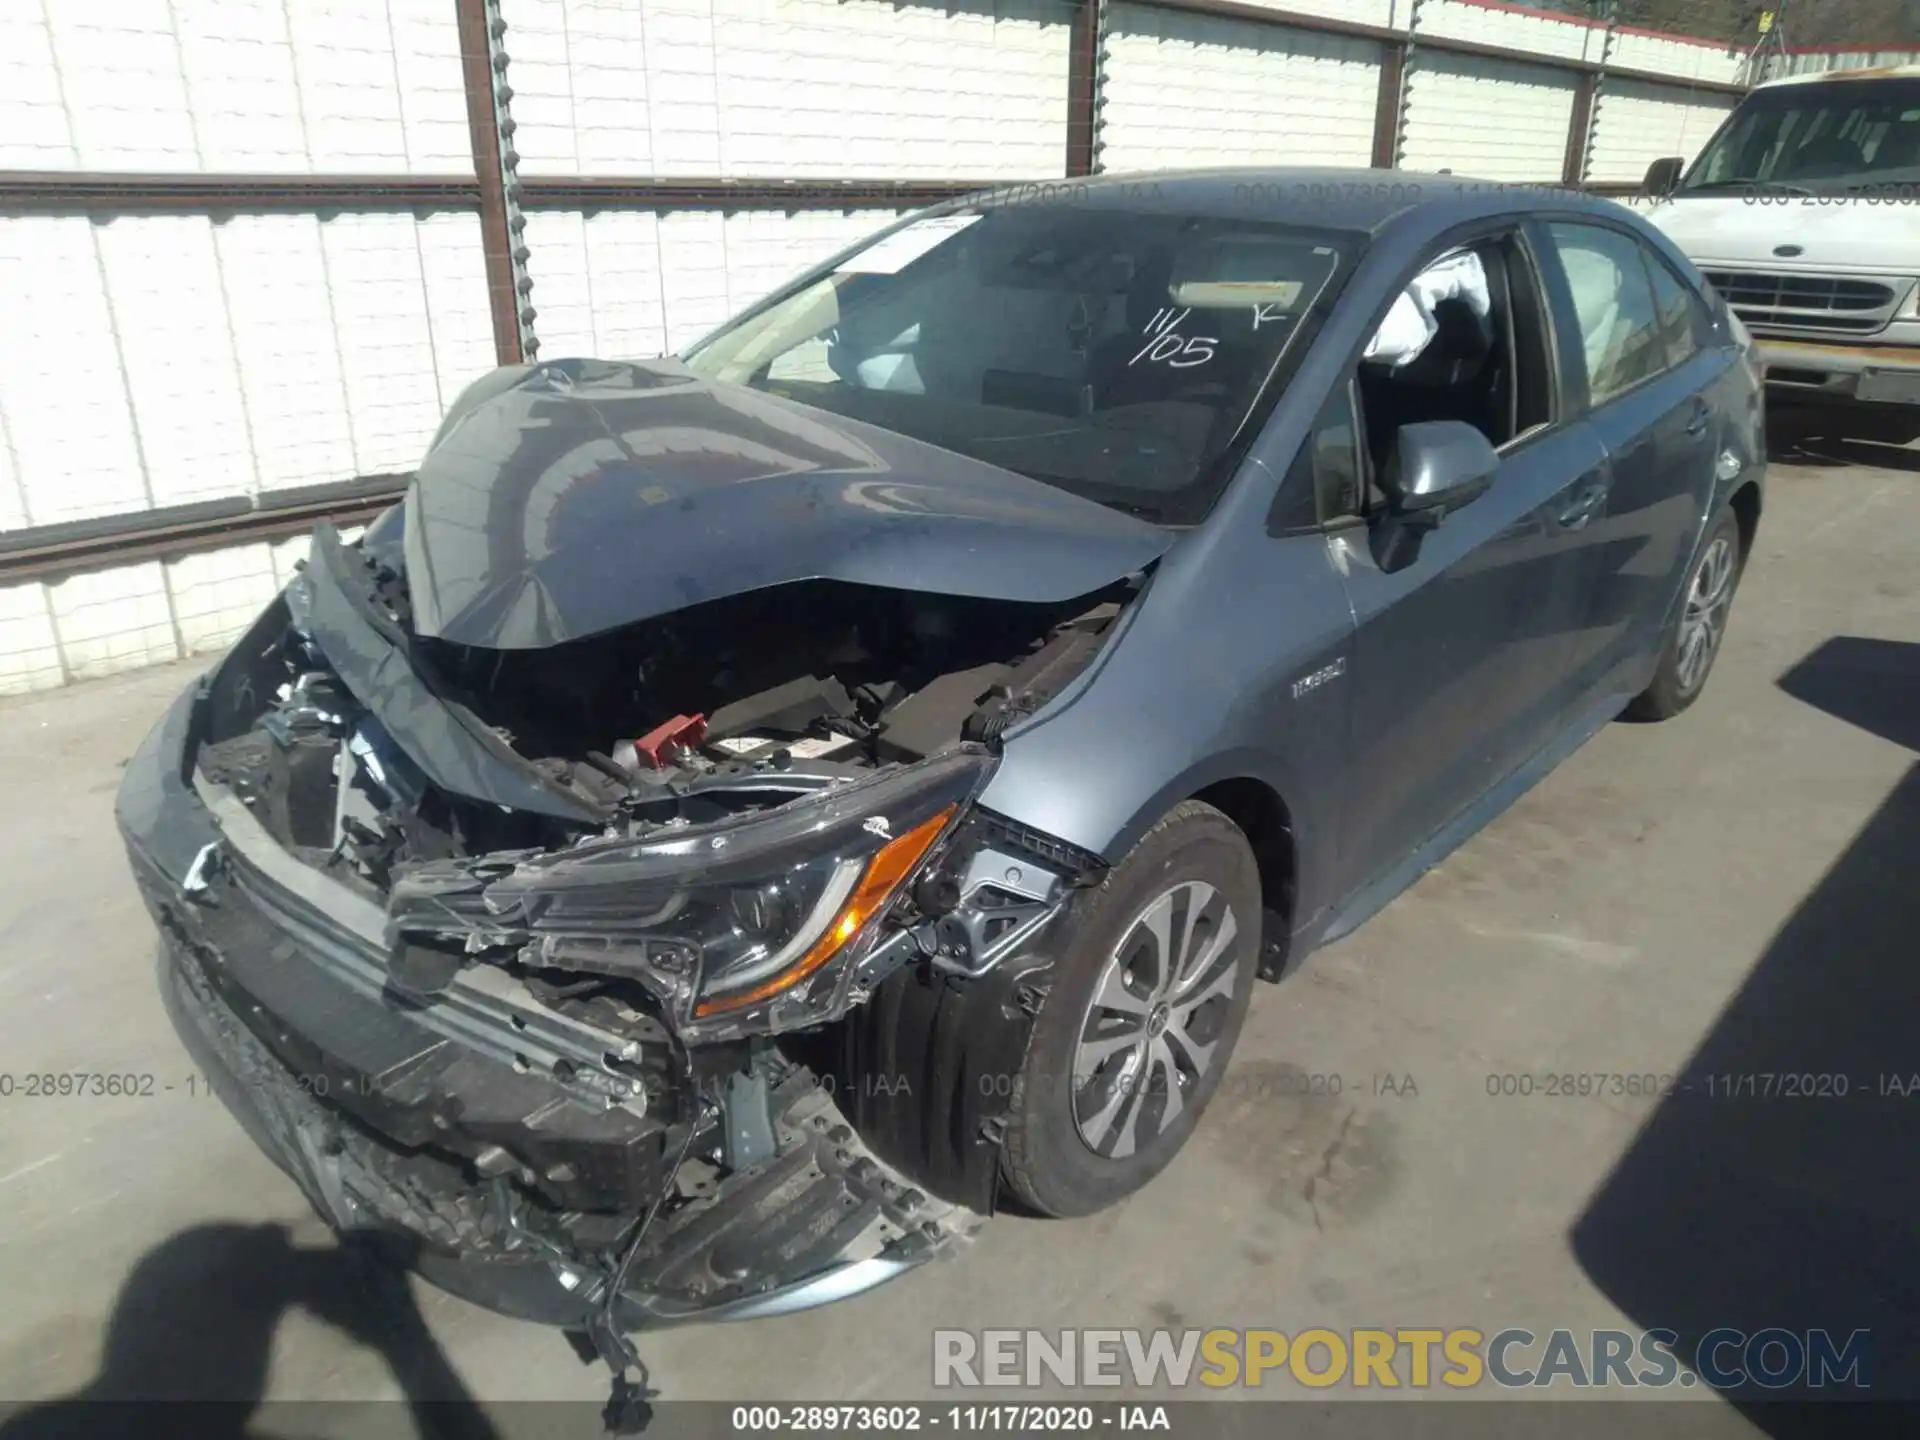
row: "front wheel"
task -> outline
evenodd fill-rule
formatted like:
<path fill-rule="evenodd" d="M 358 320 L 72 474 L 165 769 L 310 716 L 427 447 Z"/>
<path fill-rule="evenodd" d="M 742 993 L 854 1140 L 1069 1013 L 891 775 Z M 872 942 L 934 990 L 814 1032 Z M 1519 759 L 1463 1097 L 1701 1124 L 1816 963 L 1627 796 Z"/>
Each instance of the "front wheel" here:
<path fill-rule="evenodd" d="M 1689 581 L 1681 614 L 1663 652 L 1652 683 L 1627 709 L 1628 719 L 1663 720 L 1681 713 L 1695 702 L 1704 688 L 1723 641 L 1734 595 L 1741 576 L 1743 560 L 1738 520 L 1730 506 L 1724 506 L 1715 519 Z"/>
<path fill-rule="evenodd" d="M 1086 1215 L 1117 1202 L 1155 1177 L 1183 1146 L 1219 1084 L 1248 1009 L 1260 947 L 1261 889 L 1255 858 L 1242 831 L 1224 814 L 1201 802 L 1187 800 L 1168 813 L 1067 919 L 1069 939 L 1013 1089 L 1001 1169 L 1010 1188 L 1033 1209 L 1055 1216 Z"/>

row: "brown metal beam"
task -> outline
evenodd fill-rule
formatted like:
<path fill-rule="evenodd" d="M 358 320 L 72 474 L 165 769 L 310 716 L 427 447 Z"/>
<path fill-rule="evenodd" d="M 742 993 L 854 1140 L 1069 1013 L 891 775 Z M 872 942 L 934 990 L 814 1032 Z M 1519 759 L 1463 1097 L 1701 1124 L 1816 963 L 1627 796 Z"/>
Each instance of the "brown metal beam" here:
<path fill-rule="evenodd" d="M 473 209 L 481 204 L 481 190 L 475 179 L 455 176 L 393 176 L 203 175 L 0 171 L 0 213 L 268 212 L 277 211 Z M 759 179 L 551 176 L 520 178 L 522 208 L 689 208 L 748 209 L 895 208 L 930 204 L 1014 183 L 1001 180 Z"/>
<path fill-rule="evenodd" d="M 1407 42 L 1407 32 L 1379 25 L 1287 10 L 1235 0 L 1134 0 L 1150 8 L 1205 15 L 1396 45 Z M 1422 32 L 1415 37 L 1421 50 L 1508 61 L 1574 73 L 1598 73 L 1602 67 L 1599 62 L 1567 57 L 1544 55 L 1511 47 Z M 1606 65 L 1608 75 L 1672 88 L 1718 94 L 1743 95 L 1751 88 L 1740 82 L 1691 79 L 1660 72 Z"/>
<path fill-rule="evenodd" d="M 1584 177 L 1599 80 L 1597 73 L 1582 74 L 1577 81 L 1563 162 L 1562 182 L 1569 185 L 1578 185 Z"/>
<path fill-rule="evenodd" d="M 404 209 L 470 209 L 479 200 L 474 180 L 460 176 L 234 175 L 0 171 L 0 213 L 74 213 L 158 211 L 235 212 Z"/>
<path fill-rule="evenodd" d="M 795 179 L 791 180 L 697 178 L 659 179 L 642 177 L 530 176 L 519 176 L 519 203 L 523 209 L 587 209 L 602 208 L 764 210 L 842 208 L 914 208 L 1009 184 L 1005 181 Z"/>
<path fill-rule="evenodd" d="M 1404 41 L 1384 43 L 1382 48 L 1372 146 L 1372 165 L 1376 168 L 1389 169 L 1396 167 L 1403 91 L 1409 48 Z"/>
<path fill-rule="evenodd" d="M 1081 177 L 1093 174 L 1095 150 L 1095 110 L 1099 72 L 1098 31 L 1099 0 L 1075 0 L 1069 23 L 1068 41 L 1067 120 L 1065 176 Z"/>
<path fill-rule="evenodd" d="M 159 558 L 206 551 L 305 533 L 323 521 L 344 526 L 368 521 L 404 496 L 408 475 L 369 476 L 339 485 L 317 486 L 259 509 L 247 497 L 106 517 L 100 520 L 47 525 L 0 536 L 0 583 L 56 579 L 64 575 Z"/>
<path fill-rule="evenodd" d="M 511 252 L 515 240 L 509 229 L 485 0 L 455 0 L 464 91 L 481 224 L 483 257 L 496 359 L 500 365 L 518 364 L 523 357 Z"/>

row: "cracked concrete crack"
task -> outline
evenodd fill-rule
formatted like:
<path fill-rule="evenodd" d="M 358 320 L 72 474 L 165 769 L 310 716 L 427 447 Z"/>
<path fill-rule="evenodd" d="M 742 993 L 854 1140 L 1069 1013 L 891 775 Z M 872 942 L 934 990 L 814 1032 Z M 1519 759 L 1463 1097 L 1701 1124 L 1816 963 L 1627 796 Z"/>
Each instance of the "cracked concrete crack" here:
<path fill-rule="evenodd" d="M 1332 1165 L 1345 1145 L 1358 1113 L 1357 1109 L 1348 1111 L 1342 1120 L 1338 1131 L 1323 1152 L 1318 1170 L 1307 1179 L 1302 1189 L 1302 1195 L 1309 1207 L 1316 1230 L 1324 1232 L 1325 1227 L 1316 1194 L 1320 1181 L 1331 1180 Z"/>

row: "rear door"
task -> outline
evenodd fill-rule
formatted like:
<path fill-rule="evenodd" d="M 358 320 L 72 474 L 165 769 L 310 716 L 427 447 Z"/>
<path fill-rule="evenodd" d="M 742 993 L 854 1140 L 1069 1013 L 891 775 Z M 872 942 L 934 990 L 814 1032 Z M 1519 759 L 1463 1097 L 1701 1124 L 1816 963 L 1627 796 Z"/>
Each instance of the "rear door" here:
<path fill-rule="evenodd" d="M 1734 356 L 1714 340 L 1712 321 L 1697 293 L 1654 251 L 1628 230 L 1596 223 L 1556 222 L 1543 227 L 1557 265 L 1548 280 L 1574 343 L 1568 366 L 1583 375 L 1588 419 L 1610 454 L 1610 483 L 1574 508 L 1562 523 L 1581 549 L 1588 604 L 1575 638 L 1576 684 L 1590 692 L 1630 681 L 1641 659 L 1661 641 L 1666 617 L 1713 490 L 1724 419 L 1714 402 L 1714 390 Z"/>

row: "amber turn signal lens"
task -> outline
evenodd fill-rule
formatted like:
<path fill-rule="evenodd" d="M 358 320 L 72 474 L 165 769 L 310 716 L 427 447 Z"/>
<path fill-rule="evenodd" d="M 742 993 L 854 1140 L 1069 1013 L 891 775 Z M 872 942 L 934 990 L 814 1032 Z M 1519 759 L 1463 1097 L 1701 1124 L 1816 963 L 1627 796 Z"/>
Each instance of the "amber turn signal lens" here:
<path fill-rule="evenodd" d="M 871 859 L 853 893 L 824 932 L 804 954 L 787 969 L 749 990 L 703 1000 L 696 1006 L 695 1016 L 704 1018 L 768 999 L 807 978 L 854 938 L 913 870 L 945 829 L 957 807 L 950 805 L 919 825 L 887 842 Z"/>

